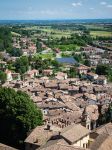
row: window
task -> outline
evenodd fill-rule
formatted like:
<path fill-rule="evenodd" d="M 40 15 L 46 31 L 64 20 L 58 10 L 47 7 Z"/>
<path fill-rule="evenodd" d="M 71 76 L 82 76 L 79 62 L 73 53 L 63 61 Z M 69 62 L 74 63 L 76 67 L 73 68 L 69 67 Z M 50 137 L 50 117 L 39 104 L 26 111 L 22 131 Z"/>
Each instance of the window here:
<path fill-rule="evenodd" d="M 87 128 L 90 129 L 90 127 L 91 126 L 87 125 Z"/>
<path fill-rule="evenodd" d="M 83 144 L 83 148 L 85 148 L 85 144 Z"/>

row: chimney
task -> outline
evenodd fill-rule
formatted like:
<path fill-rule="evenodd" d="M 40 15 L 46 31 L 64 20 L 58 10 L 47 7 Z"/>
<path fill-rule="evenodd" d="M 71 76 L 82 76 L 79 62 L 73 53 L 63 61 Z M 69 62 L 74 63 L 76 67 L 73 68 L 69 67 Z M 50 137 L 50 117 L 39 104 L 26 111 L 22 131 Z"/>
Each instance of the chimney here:
<path fill-rule="evenodd" d="M 50 130 L 51 127 L 48 123 L 47 126 L 47 130 Z"/>

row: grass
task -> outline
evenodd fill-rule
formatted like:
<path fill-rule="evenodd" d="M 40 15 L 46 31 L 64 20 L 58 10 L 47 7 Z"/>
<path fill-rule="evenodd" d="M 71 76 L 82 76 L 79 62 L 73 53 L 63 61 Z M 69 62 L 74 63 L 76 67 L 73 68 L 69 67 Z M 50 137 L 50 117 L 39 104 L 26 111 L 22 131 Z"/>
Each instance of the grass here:
<path fill-rule="evenodd" d="M 15 32 L 11 32 L 12 35 L 15 36 L 19 36 L 20 38 L 21 35 Z"/>
<path fill-rule="evenodd" d="M 68 44 L 70 45 L 55 45 L 54 48 L 58 48 L 62 51 L 75 51 L 80 49 L 81 48 L 77 45 L 73 44 Z"/>
<path fill-rule="evenodd" d="M 65 37 L 70 37 L 71 36 L 71 32 L 69 31 L 63 31 L 55 29 L 47 28 L 43 28 L 45 29 L 41 29 L 41 32 L 42 30 L 44 35 L 44 32 L 48 34 L 49 34 L 50 37 L 56 38 L 60 38 L 64 36 Z"/>
<path fill-rule="evenodd" d="M 49 34 L 47 35 L 54 38 L 69 37 L 71 36 L 71 34 L 75 33 L 79 33 L 79 31 L 75 31 L 67 30 L 65 32 L 65 30 L 51 29 L 50 27 L 46 27 L 44 28 L 40 28 L 41 31 L 43 31 L 43 35 L 45 33 Z"/>
<path fill-rule="evenodd" d="M 53 53 L 49 53 L 45 54 L 37 54 L 34 56 L 41 57 L 43 59 L 54 59 L 54 57 Z"/>
<path fill-rule="evenodd" d="M 103 37 L 112 37 L 112 32 L 104 31 L 91 31 L 90 33 L 92 37 L 100 36 Z"/>
<path fill-rule="evenodd" d="M 33 30 L 35 31 L 39 30 L 43 32 L 41 33 L 44 37 L 44 35 L 50 37 L 55 38 L 68 37 L 72 36 L 70 35 L 74 33 L 79 33 L 79 31 L 72 31 L 68 29 L 69 30 L 64 30 L 52 29 L 51 26 L 33 26 L 29 27 L 22 28 L 25 30 L 31 30 L 29 31 Z"/>
<path fill-rule="evenodd" d="M 103 30 L 104 28 L 104 26 L 97 24 L 88 24 L 84 26 L 88 29 L 96 29 Z"/>

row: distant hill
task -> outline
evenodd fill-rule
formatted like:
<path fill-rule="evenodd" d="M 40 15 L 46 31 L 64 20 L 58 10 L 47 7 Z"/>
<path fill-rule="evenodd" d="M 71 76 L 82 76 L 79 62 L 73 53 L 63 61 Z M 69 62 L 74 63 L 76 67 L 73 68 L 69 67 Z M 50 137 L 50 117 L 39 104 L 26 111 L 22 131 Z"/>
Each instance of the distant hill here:
<path fill-rule="evenodd" d="M 112 23 L 112 19 L 64 19 L 66 20 L 63 19 L 61 20 L 0 20 L 0 24 L 61 24 L 66 23 L 64 24 L 75 23 Z"/>

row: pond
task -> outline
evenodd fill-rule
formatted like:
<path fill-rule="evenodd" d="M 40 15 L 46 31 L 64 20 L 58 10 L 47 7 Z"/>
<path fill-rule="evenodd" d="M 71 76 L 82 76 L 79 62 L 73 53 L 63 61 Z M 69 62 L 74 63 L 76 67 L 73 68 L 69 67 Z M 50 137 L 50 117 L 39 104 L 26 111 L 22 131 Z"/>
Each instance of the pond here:
<path fill-rule="evenodd" d="M 72 64 L 77 64 L 77 61 L 72 57 L 65 57 L 61 58 L 57 58 L 56 60 L 60 63 L 71 64 L 74 65 Z"/>

